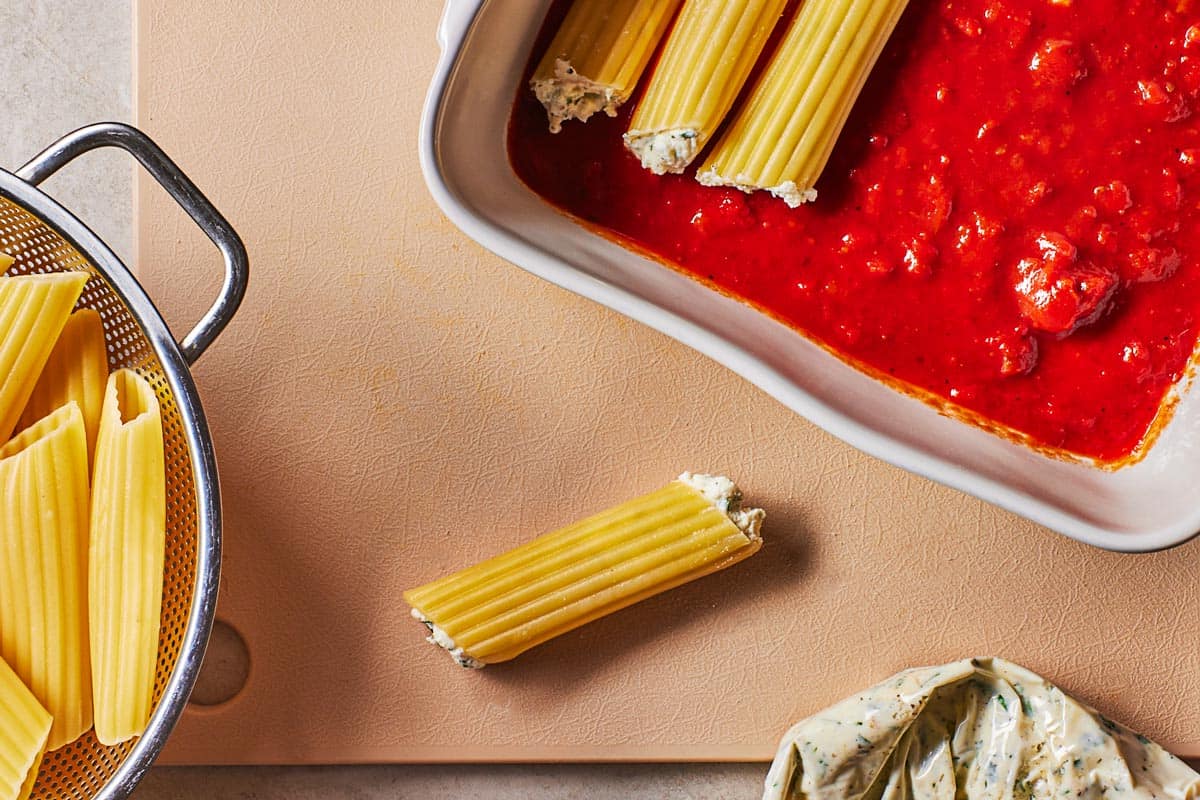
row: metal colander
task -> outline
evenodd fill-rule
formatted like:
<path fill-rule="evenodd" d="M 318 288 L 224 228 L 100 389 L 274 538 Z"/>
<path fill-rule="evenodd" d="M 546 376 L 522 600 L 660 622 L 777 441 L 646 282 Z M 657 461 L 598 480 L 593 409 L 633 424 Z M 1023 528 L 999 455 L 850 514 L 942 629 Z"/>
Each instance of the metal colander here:
<path fill-rule="evenodd" d="M 0 249 L 16 259 L 8 274 L 79 271 L 91 274 L 78 306 L 97 309 L 104 323 L 110 368 L 133 368 L 153 385 L 161 405 L 166 473 L 166 539 L 164 585 L 153 716 L 143 736 L 112 748 L 101 745 L 91 732 L 71 744 L 46 755 L 32 797 L 37 798 L 127 798 L 159 752 L 184 707 L 198 672 L 213 620 L 219 576 L 220 546 L 219 491 L 211 440 L 189 368 L 230 320 L 243 296 L 247 278 L 247 253 L 233 229 L 191 182 L 147 136 L 125 124 L 105 123 L 86 127 L 65 136 L 14 173 L 0 170 Z M 192 331 L 177 344 L 163 320 L 132 275 L 107 246 L 80 221 L 35 186 L 77 156 L 96 147 L 116 146 L 132 154 L 217 245 L 224 259 L 225 277 L 219 298 Z"/>

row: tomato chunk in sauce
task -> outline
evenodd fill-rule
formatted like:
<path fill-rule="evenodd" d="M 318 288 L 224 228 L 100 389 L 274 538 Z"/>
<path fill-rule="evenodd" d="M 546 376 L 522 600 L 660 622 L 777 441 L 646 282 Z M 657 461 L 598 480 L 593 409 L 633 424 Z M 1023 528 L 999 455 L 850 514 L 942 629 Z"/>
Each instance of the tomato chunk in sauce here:
<path fill-rule="evenodd" d="M 757 307 L 874 374 L 1017 431 L 1043 446 L 1112 462 L 1139 451 L 1170 388 L 1188 371 L 1200 321 L 1200 4 L 1168 0 L 912 0 L 856 106 L 811 204 L 793 210 L 771 196 L 699 186 L 692 175 L 654 177 L 623 149 L 621 138 L 636 98 L 616 117 L 566 123 L 559 135 L 548 134 L 545 113 L 527 90 L 517 97 L 508 136 L 511 161 L 519 177 L 548 201 L 606 232 L 658 255 L 664 262 Z M 537 54 L 566 8 L 560 1 L 549 15 Z"/>

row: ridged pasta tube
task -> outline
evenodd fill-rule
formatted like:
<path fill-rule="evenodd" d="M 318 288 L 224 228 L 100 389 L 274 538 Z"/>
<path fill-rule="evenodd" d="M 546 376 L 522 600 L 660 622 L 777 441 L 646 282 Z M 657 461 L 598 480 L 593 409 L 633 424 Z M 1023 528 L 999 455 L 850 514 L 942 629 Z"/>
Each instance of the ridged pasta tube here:
<path fill-rule="evenodd" d="M 506 553 L 402 594 L 414 614 L 430 630 L 429 641 L 445 648 L 463 666 L 474 667 L 504 661 L 558 635 L 668 589 L 736 563 L 756 552 L 761 544 L 759 531 L 764 515 L 760 509 L 741 509 L 741 494 L 728 478 L 686 473 L 670 485 L 543 536 Z"/>
<path fill-rule="evenodd" d="M 737 187 L 749 193 L 763 188 L 793 207 L 816 198 L 815 186 L 833 151 L 834 145 L 867 78 L 907 4 L 907 0 L 806 0 L 753 91 L 696 175 L 701 184 Z"/>
<path fill-rule="evenodd" d="M 88 642 L 87 575 L 88 489 L 86 437 L 82 414 L 72 401 L 16 436 L 0 449 L 0 602 L 0 653 L 54 718 L 47 745 L 50 751 L 68 743 L 86 731 L 92 725 L 91 677 Z"/>
<path fill-rule="evenodd" d="M 7 663 L 0 659 L 0 800 L 25 800 L 30 795 L 46 745 L 52 723 L 50 715 Z"/>
<path fill-rule="evenodd" d="M 575 0 L 531 78 L 530 85 L 547 112 L 551 132 L 559 133 L 563 120 L 576 119 L 586 122 L 597 110 L 615 117 L 618 108 L 628 100 L 682 0 Z"/>
<path fill-rule="evenodd" d="M 165 541 L 165 473 L 161 416 L 158 400 L 151 386 L 138 374 L 125 368 L 109 375 L 97 440 L 93 481 L 89 573 L 89 595 L 96 739 L 109 746 L 143 733 L 151 713 L 156 670 L 162 594 Z"/>
<path fill-rule="evenodd" d="M 627 147 L 639 158 L 643 166 L 656 174 L 683 172 L 718 129 L 746 81 L 786 5 L 787 0 L 686 0 L 645 92 L 636 109 L 624 139 Z"/>
<path fill-rule="evenodd" d="M 88 278 L 84 272 L 58 273 L 0 277 L 0 441 L 7 440 L 19 419 L 41 372 Z"/>
<path fill-rule="evenodd" d="M 83 415 L 87 436 L 89 463 L 93 457 L 95 442 L 108 372 L 108 365 L 103 324 L 99 313 L 92 309 L 80 309 L 70 315 L 48 359 L 25 407 L 18 429 L 24 429 L 71 400 L 78 404 Z"/>

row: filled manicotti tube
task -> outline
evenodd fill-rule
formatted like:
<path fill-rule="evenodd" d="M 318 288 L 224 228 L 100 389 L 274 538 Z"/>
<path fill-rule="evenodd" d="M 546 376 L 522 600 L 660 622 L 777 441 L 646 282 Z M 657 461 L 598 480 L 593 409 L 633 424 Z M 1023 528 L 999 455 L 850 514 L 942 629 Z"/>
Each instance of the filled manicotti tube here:
<path fill-rule="evenodd" d="M 572 119 L 586 122 L 597 110 L 613 117 L 632 94 L 650 59 L 673 18 L 681 0 L 577 0 L 572 6 L 535 70 L 530 82 L 535 95 L 546 109 L 551 132 L 558 132 L 563 122 Z"/>
<path fill-rule="evenodd" d="M 697 172 L 697 180 L 706 185 L 735 187 L 747 192 L 765 190 L 794 207 L 816 198 L 816 183 L 826 165 L 860 91 L 907 4 L 907 0 L 805 0 L 749 97 Z"/>
<path fill-rule="evenodd" d="M 742 508 L 742 494 L 728 477 L 685 473 L 669 485 L 537 538 L 505 553 L 403 593 L 414 617 L 427 626 L 429 641 L 446 649 L 461 666 L 476 668 L 508 660 L 545 641 L 646 598 L 737 563 L 755 553 L 761 546 L 762 509 Z"/>
<path fill-rule="evenodd" d="M 719 128 L 749 76 L 787 4 L 787 0 L 686 0 L 624 137 L 626 147 L 638 157 L 644 167 L 656 174 L 683 172 Z"/>

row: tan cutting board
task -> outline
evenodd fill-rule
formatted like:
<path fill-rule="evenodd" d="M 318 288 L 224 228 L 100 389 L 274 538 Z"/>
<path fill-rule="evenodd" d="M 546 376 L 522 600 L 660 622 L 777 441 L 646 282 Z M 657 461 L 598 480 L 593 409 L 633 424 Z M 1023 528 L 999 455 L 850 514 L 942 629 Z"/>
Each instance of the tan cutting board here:
<path fill-rule="evenodd" d="M 906 666 L 992 653 L 1023 663 L 1180 752 L 1200 757 L 1200 541 L 1154 556 L 1123 556 L 1092 550 L 965 496 L 875 461 L 832 439 L 723 368 L 656 333 L 527 275 L 472 243 L 441 216 L 423 186 L 417 163 L 417 113 L 436 58 L 437 3 L 423 0 L 180 3 L 173 0 L 139 0 L 137 11 L 137 121 L 187 170 L 243 234 L 252 260 L 252 287 L 238 317 L 195 370 L 217 446 L 226 512 L 225 567 L 218 614 L 247 640 L 251 670 L 242 692 L 224 705 L 187 711 L 164 756 L 173 763 L 597 759 L 763 759 L 790 722 Z M 506 666 L 465 672 L 425 642 L 400 599 L 401 590 L 658 485 L 684 469 L 727 470 L 769 511 L 767 546 L 750 561 L 558 639 Z M 138 263 L 149 292 L 179 331 L 198 316 L 217 284 L 215 251 L 145 179 L 139 187 Z"/>

